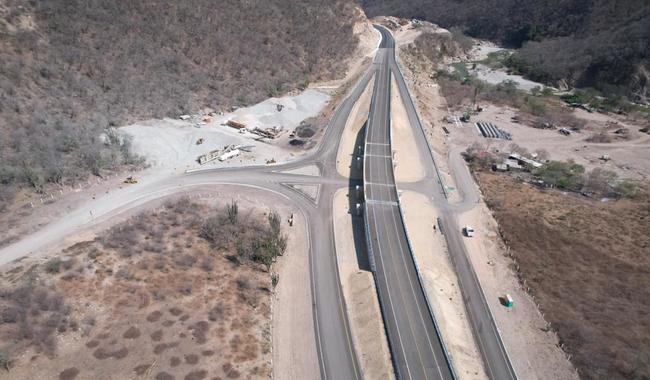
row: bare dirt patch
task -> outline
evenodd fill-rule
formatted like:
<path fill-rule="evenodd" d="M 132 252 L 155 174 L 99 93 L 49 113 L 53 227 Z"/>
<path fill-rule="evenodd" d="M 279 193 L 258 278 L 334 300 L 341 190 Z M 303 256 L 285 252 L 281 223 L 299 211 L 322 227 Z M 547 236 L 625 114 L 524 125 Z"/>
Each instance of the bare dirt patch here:
<path fill-rule="evenodd" d="M 337 172 L 344 176 L 350 176 L 350 168 L 353 163 L 355 147 L 354 146 L 357 140 L 359 132 L 366 124 L 374 85 L 374 81 L 370 81 L 362 94 L 353 107 L 351 111 L 342 134 L 337 155 Z"/>
<path fill-rule="evenodd" d="M 2 376 L 8 379 L 39 378 L 130 378 L 140 374 L 153 378 L 202 379 L 208 376 L 226 378 L 235 374 L 250 378 L 269 377 L 271 373 L 270 324 L 272 283 L 265 251 L 277 249 L 283 252 L 282 243 L 270 236 L 281 237 L 280 228 L 272 215 L 240 209 L 235 213 L 183 200 L 168 203 L 161 209 L 140 214 L 126 222 L 115 226 L 97 239 L 77 244 L 64 250 L 62 254 L 39 264 L 26 260 L 0 278 L 2 315 L 0 330 L 3 354 L 10 358 L 9 371 Z M 204 352 L 220 353 L 206 361 Z"/>
<path fill-rule="evenodd" d="M 398 182 L 416 182 L 424 178 L 425 173 L 424 168 L 420 162 L 415 139 L 414 130 L 410 124 L 404 103 L 399 92 L 395 78 L 391 76 L 391 85 L 393 89 L 391 99 L 391 148 L 395 151 L 393 161 L 398 164 L 395 167 L 395 180 Z"/>
<path fill-rule="evenodd" d="M 444 341 L 449 349 L 454 364 L 461 379 L 487 379 L 480 354 L 472 334 L 466 310 L 458 284 L 458 279 L 448 255 L 444 237 L 436 227 L 439 211 L 425 195 L 411 191 L 403 191 L 401 198 L 401 204 L 404 210 L 405 220 L 414 254 L 418 262 L 422 276 L 424 289 L 430 301 Z"/>
<path fill-rule="evenodd" d="M 582 377 L 590 379 L 605 378 L 614 379 L 645 378 L 650 372 L 648 364 L 648 300 L 650 296 L 650 261 L 647 253 L 650 242 L 647 232 L 650 212 L 650 197 L 644 193 L 631 200 L 603 203 L 556 191 L 542 191 L 516 181 L 508 176 L 481 173 L 479 177 L 487 202 L 499 223 L 501 234 L 509 247 L 518 275 L 540 306 L 549 324 L 548 328 L 557 331 L 561 344 Z"/>

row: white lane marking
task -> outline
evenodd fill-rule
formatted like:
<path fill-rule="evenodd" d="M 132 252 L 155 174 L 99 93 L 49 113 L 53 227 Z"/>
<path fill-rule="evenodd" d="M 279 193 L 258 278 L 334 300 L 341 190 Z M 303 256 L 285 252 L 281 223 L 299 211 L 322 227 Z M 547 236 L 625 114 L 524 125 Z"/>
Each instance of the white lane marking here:
<path fill-rule="evenodd" d="M 369 142 L 368 141 L 367 145 L 371 145 L 384 146 L 390 146 L 390 144 L 385 143 Z"/>
<path fill-rule="evenodd" d="M 424 362 L 417 340 L 417 336 L 413 328 L 413 319 L 409 311 L 409 307 L 405 306 L 408 304 L 404 295 L 403 289 L 401 285 L 401 281 L 397 280 L 393 286 L 396 286 L 398 294 L 401 299 L 401 303 L 403 307 L 402 312 L 405 314 L 408 321 L 408 329 L 411 334 L 410 336 L 415 347 L 420 364 L 421 369 L 424 375 L 425 379 L 428 379 L 424 364 Z M 398 271 L 397 272 L 398 267 L 394 256 L 397 250 L 394 246 L 394 240 L 387 238 L 391 234 L 386 232 L 387 239 L 391 253 L 390 256 L 391 268 L 396 279 L 400 277 Z M 382 214 L 383 225 L 389 230 L 389 224 L 386 219 L 384 211 Z M 399 250 L 401 251 L 401 248 L 398 243 Z M 399 233 L 396 229 L 395 233 Z M 405 360 L 408 364 L 408 359 Z M 391 215 L 395 213 L 392 211 Z M 398 331 L 399 327 L 397 327 Z"/>
<path fill-rule="evenodd" d="M 408 321 L 408 329 L 410 330 L 417 353 L 422 370 L 425 379 L 429 379 L 424 364 L 424 362 L 420 348 L 417 341 L 415 331 L 413 330 L 412 317 L 409 312 L 407 307 L 403 308 Z M 387 181 L 391 178 L 395 179 L 390 175 L 393 173 L 393 169 L 392 162 L 385 161 L 383 167 L 385 179 Z M 390 252 L 392 253 L 391 257 L 391 261 L 393 264 L 392 268 L 395 270 L 397 269 L 395 265 L 394 255 L 396 251 L 393 247 L 394 242 L 388 239 L 389 244 L 391 248 Z M 399 294 L 402 300 L 402 304 L 405 305 L 407 304 L 403 295 L 403 290 L 400 281 L 397 281 L 397 286 Z M 385 213 L 382 213 L 382 217 L 385 227 L 388 228 L 388 224 L 386 220 Z M 390 82 L 390 73 L 389 71 L 388 94 L 392 93 L 390 92 L 390 86 L 392 86 L 392 82 Z M 390 121 L 387 127 L 388 140 L 390 141 Z M 393 223 L 395 228 L 394 230 L 399 241 L 399 231 L 395 225 L 396 224 Z M 390 114 L 389 103 L 387 103 L 386 106 Z M 400 252 L 402 252 L 402 246 L 398 243 Z M 394 222 L 394 212 L 390 212 L 393 217 L 393 221 Z M 390 190 L 388 196 L 392 196 Z M 397 278 L 400 276 L 396 273 Z M 391 234 L 386 234 L 389 236 Z M 390 99 L 387 100 L 390 102 Z M 388 119 L 390 120 L 390 116 Z M 409 281 L 410 283 L 410 276 Z M 434 360 L 435 362 L 435 355 Z"/>
<path fill-rule="evenodd" d="M 400 233 L 397 221 L 397 217 L 396 213 L 392 213 L 394 226 L 398 232 L 398 238 L 401 244 L 399 244 L 400 253 L 400 257 L 405 268 L 409 268 L 408 267 L 405 257 L 405 253 L 402 247 L 409 247 L 408 242 L 404 240 L 406 236 Z M 406 271 L 410 288 L 416 302 L 416 306 L 419 312 L 418 315 L 421 323 L 426 332 L 426 324 L 424 320 L 422 309 L 419 302 L 417 302 L 417 293 L 413 284 L 413 279 L 407 269 Z M 425 335 L 439 374 L 441 379 L 444 379 L 440 366 L 436 357 L 432 343 L 428 333 Z M 431 316 L 428 308 L 426 311 L 426 315 Z M 401 232 L 406 233 L 402 225 Z M 410 250 L 407 254 L 411 254 Z M 419 288 L 423 291 L 425 289 Z"/>
<path fill-rule="evenodd" d="M 370 157 L 385 158 L 389 158 L 387 159 L 393 158 L 389 155 L 385 155 L 371 154 L 366 154 L 366 157 Z"/>
<path fill-rule="evenodd" d="M 367 185 L 372 186 L 376 186 L 391 187 L 395 187 L 395 185 L 391 184 L 378 183 L 374 182 L 365 182 Z"/>
<path fill-rule="evenodd" d="M 394 206 L 398 206 L 398 204 L 397 202 L 389 201 L 377 200 L 369 199 L 365 201 L 367 202 L 366 203 L 370 205 L 377 205 Z"/>
<path fill-rule="evenodd" d="M 389 306 L 390 314 L 392 316 L 397 334 L 399 345 L 400 352 L 403 358 L 409 378 L 412 378 L 406 354 L 399 327 L 393 306 L 392 299 L 389 288 L 388 280 L 386 275 L 386 271 L 382 253 L 381 244 L 381 240 L 379 237 L 377 223 L 377 217 L 375 212 L 373 219 L 373 221 L 377 244 L 377 248 L 379 259 L 381 263 L 382 273 L 385 280 L 386 293 Z M 369 244 L 373 244 L 370 241 Z M 397 368 L 396 371 L 400 371 Z"/>

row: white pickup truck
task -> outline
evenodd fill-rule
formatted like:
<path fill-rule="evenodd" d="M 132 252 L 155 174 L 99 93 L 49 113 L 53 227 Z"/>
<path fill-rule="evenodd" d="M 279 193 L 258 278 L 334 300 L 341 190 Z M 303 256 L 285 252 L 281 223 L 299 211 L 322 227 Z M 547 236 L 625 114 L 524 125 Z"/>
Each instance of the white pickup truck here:
<path fill-rule="evenodd" d="M 474 228 L 471 226 L 465 226 L 463 229 L 463 234 L 468 237 L 473 237 L 475 232 Z"/>

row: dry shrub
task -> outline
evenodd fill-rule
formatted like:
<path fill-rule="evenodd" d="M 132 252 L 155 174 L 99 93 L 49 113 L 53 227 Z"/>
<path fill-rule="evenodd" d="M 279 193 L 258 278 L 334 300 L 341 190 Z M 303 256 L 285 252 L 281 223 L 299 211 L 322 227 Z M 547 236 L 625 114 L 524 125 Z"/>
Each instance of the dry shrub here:
<path fill-rule="evenodd" d="M 152 340 L 157 342 L 161 340 L 163 336 L 163 331 L 161 330 L 157 330 L 150 335 L 150 336 Z"/>
<path fill-rule="evenodd" d="M 185 268 L 190 268 L 197 262 L 197 258 L 194 256 L 190 254 L 182 254 L 174 257 L 174 263 L 179 266 Z"/>
<path fill-rule="evenodd" d="M 153 352 L 157 355 L 161 354 L 167 350 L 178 346 L 180 342 L 176 341 L 174 342 L 157 344 L 154 348 Z"/>
<path fill-rule="evenodd" d="M 63 332 L 72 327 L 77 328 L 76 323 L 68 316 L 71 311 L 64 298 L 51 284 L 42 279 L 37 279 L 35 272 L 29 272 L 20 278 L 16 285 L 9 286 L 0 293 L 0 305 L 3 309 L 2 316 L 3 324 L 0 324 L 0 334 L 6 342 L 13 342 L 10 353 L 18 352 L 27 347 L 33 347 L 36 351 L 51 357 L 56 353 L 56 332 Z"/>
<path fill-rule="evenodd" d="M 169 311 L 170 314 L 177 317 L 183 313 L 183 310 L 177 307 L 172 307 Z"/>
<path fill-rule="evenodd" d="M 223 363 L 222 368 L 223 372 L 225 373 L 227 377 L 231 379 L 235 379 L 239 378 L 241 374 L 240 373 L 231 363 L 228 362 L 224 364 Z"/>
<path fill-rule="evenodd" d="M 194 365 L 198 363 L 199 361 L 199 356 L 195 354 L 187 354 L 189 355 L 185 355 L 185 361 L 187 364 Z"/>
<path fill-rule="evenodd" d="M 149 322 L 157 322 L 161 317 L 163 315 L 161 311 L 156 310 L 148 315 L 145 319 Z"/>
<path fill-rule="evenodd" d="M 231 311 L 230 306 L 222 301 L 219 301 L 208 313 L 208 317 L 210 321 L 221 321 L 227 318 L 231 315 Z"/>
<path fill-rule="evenodd" d="M 207 371 L 205 370 L 198 370 L 188 373 L 184 378 L 184 380 L 201 380 L 205 379 L 207 375 Z"/>
<path fill-rule="evenodd" d="M 205 344 L 207 341 L 207 337 L 209 330 L 209 323 L 206 321 L 200 321 L 188 327 L 188 330 L 191 330 L 197 344 Z"/>
<path fill-rule="evenodd" d="M 80 372 L 78 368 L 74 367 L 70 367 L 60 372 L 59 376 L 59 380 L 71 380 L 75 379 Z"/>
<path fill-rule="evenodd" d="M 457 108 L 466 104 L 473 96 L 473 89 L 471 86 L 463 84 L 456 80 L 443 77 L 439 77 L 437 81 L 440 87 L 442 93 L 446 100 L 448 105 L 453 108 Z"/>
<path fill-rule="evenodd" d="M 136 373 L 137 376 L 141 376 L 145 374 L 152 366 L 152 364 L 141 364 L 137 366 L 132 370 Z"/>
<path fill-rule="evenodd" d="M 124 332 L 123 337 L 125 339 L 133 339 L 138 338 L 141 334 L 140 330 L 137 328 L 133 326 L 132 326 Z"/>
<path fill-rule="evenodd" d="M 162 371 L 163 372 L 160 372 L 156 375 L 155 380 L 175 380 L 174 376 L 166 372 Z"/>
<path fill-rule="evenodd" d="M 127 357 L 129 351 L 125 346 L 120 348 L 112 351 L 105 348 L 99 348 L 94 351 L 93 354 L 94 357 L 99 360 L 103 360 L 111 358 L 118 360 Z"/>

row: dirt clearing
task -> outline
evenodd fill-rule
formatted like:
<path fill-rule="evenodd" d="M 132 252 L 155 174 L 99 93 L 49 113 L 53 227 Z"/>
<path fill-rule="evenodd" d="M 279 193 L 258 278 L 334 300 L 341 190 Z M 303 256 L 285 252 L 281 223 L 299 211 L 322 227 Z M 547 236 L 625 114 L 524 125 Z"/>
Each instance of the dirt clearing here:
<path fill-rule="evenodd" d="M 647 234 L 650 215 L 650 197 L 646 192 L 634 199 L 603 203 L 556 191 L 541 191 L 505 175 L 481 173 L 479 177 L 487 202 L 499 223 L 501 233 L 515 262 L 513 268 L 533 296 L 550 324 L 546 327 L 557 332 L 562 346 L 584 379 L 643 379 L 649 376 L 650 326 L 648 322 L 650 291 L 650 258 L 647 254 L 650 244 L 650 239 Z"/>
<path fill-rule="evenodd" d="M 374 86 L 374 81 L 371 80 L 362 94 L 353 107 L 351 111 L 342 134 L 337 155 L 337 170 L 339 174 L 346 177 L 350 176 L 350 169 L 355 153 L 355 149 L 354 145 L 357 140 L 359 132 L 365 125 L 368 119 L 368 115 Z"/>
<path fill-rule="evenodd" d="M 424 178 L 425 173 L 424 168 L 420 161 L 415 140 L 414 129 L 411 127 L 405 107 L 394 77 L 391 77 L 392 94 L 390 107 L 391 111 L 391 123 L 390 127 L 391 139 L 391 147 L 394 151 L 395 175 L 396 182 L 416 182 Z"/>

